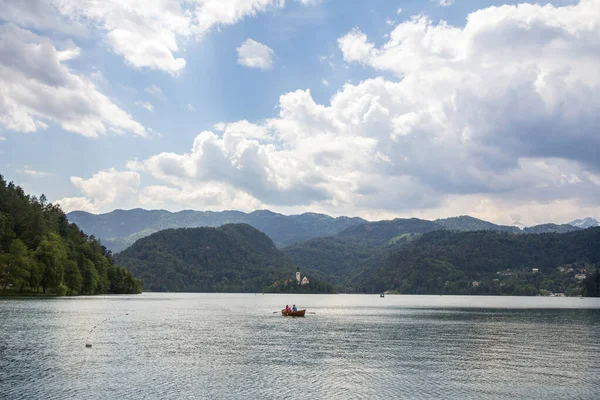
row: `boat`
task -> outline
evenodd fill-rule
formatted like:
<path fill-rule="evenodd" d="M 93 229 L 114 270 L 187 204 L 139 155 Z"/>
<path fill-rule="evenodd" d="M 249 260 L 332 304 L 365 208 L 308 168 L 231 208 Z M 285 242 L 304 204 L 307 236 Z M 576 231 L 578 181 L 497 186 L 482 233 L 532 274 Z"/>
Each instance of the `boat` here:
<path fill-rule="evenodd" d="M 306 310 L 288 311 L 287 311 L 284 309 L 282 309 L 281 312 L 282 316 L 300 317 L 304 317 L 305 315 Z"/>
<path fill-rule="evenodd" d="M 382 293 L 380 293 L 380 297 L 382 298 L 386 296 L 385 295 L 382 291 Z"/>

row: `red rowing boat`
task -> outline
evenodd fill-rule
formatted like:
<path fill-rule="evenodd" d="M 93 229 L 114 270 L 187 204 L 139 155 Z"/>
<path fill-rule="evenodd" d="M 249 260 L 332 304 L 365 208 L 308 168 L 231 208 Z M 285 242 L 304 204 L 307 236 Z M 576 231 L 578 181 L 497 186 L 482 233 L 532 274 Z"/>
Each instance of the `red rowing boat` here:
<path fill-rule="evenodd" d="M 284 309 L 282 309 L 281 312 L 283 316 L 300 317 L 304 317 L 305 315 L 306 310 L 288 311 L 287 311 Z"/>

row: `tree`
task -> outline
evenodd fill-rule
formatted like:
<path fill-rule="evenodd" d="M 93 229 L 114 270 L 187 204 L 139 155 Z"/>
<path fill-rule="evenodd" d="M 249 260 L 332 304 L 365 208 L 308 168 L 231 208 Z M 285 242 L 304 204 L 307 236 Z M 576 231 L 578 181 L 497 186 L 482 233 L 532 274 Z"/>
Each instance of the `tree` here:
<path fill-rule="evenodd" d="M 600 271 L 596 271 L 596 272 L 589 274 L 584 281 L 583 286 L 583 295 L 587 297 L 600 297 Z"/>
<path fill-rule="evenodd" d="M 44 294 L 47 288 L 56 287 L 62 283 L 64 271 L 64 264 L 67 259 L 66 251 L 58 235 L 54 233 L 50 233 L 47 237 L 42 238 L 35 252 L 35 257 L 42 267 L 42 278 L 41 283 Z"/>
<path fill-rule="evenodd" d="M 82 274 L 83 279 L 82 294 L 95 294 L 98 281 L 98 275 L 94 265 L 89 259 L 85 259 Z"/>
<path fill-rule="evenodd" d="M 77 265 L 77 263 L 71 260 L 67 260 L 65 264 L 64 273 L 64 279 L 65 283 L 69 290 L 67 294 L 72 295 L 77 294 L 81 291 L 82 287 L 83 278 L 81 273 Z"/>

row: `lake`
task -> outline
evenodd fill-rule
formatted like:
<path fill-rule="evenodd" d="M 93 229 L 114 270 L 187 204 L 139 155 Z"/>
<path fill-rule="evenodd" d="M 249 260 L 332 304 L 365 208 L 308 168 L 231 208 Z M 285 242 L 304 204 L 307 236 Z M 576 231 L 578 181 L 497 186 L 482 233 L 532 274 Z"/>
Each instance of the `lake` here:
<path fill-rule="evenodd" d="M 600 397 L 600 299 L 521 297 L 424 296 L 333 295 L 173 294 L 146 293 L 132 296 L 105 296 L 49 299 L 0 299 L 0 399 L 213 399 L 222 398 L 361 399 L 393 398 L 402 399 L 529 399 L 552 398 L 595 399 Z M 308 310 L 305 318 L 281 318 L 279 310 L 292 302 Z M 93 348 L 85 348 L 86 338 L 96 325 L 90 337 Z"/>

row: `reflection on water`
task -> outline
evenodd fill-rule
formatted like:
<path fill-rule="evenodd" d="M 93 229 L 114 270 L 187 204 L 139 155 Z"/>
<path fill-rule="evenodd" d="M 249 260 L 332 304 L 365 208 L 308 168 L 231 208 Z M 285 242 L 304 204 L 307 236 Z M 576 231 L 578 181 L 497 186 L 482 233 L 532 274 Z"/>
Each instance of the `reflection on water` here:
<path fill-rule="evenodd" d="M 8 300 L 0 302 L 0 394 L 10 399 L 96 399 L 299 398 L 408 398 L 415 399 L 448 398 L 463 399 L 566 398 L 595 399 L 600 392 L 600 303 L 599 299 L 426 296 L 270 295 L 184 294 L 145 294 L 137 296 L 114 296 L 43 300 Z M 313 312 L 302 319 L 280 317 L 279 309 L 292 302 Z M 106 318 L 112 318 L 94 330 L 92 349 L 85 348 L 85 339 L 90 329 Z"/>

